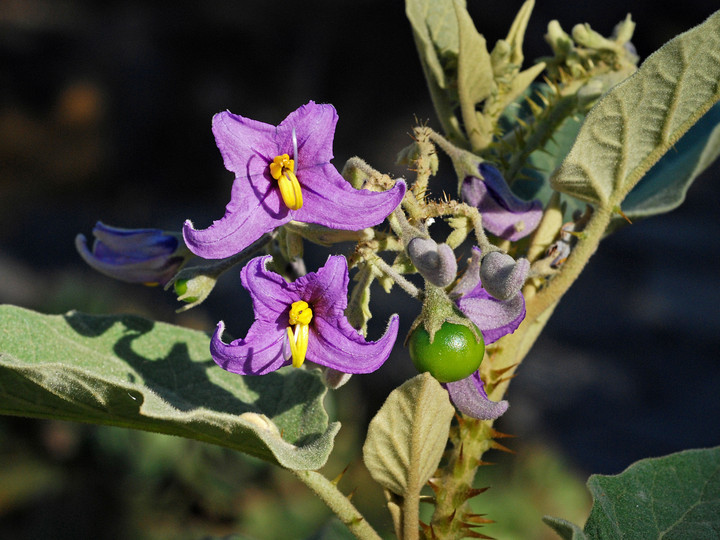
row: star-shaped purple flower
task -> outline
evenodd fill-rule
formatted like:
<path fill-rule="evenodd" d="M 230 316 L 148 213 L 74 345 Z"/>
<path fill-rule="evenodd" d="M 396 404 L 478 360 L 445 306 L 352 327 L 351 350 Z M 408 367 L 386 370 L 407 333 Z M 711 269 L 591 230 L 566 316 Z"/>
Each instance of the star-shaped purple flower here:
<path fill-rule="evenodd" d="M 464 275 L 452 292 L 458 307 L 482 332 L 486 345 L 494 342 L 506 335 L 514 332 L 525 317 L 525 304 L 523 295 L 519 292 L 507 300 L 499 300 L 493 297 L 483 288 L 480 278 L 479 266 L 481 255 L 479 248 L 473 248 L 472 259 Z M 472 375 L 462 380 L 445 384 L 451 399 L 460 411 L 472 417 L 488 420 L 498 418 L 508 409 L 508 401 L 493 402 L 489 400 L 478 370 Z"/>
<path fill-rule="evenodd" d="M 478 208 L 482 216 L 482 223 L 484 228 L 491 233 L 506 240 L 515 241 L 528 235 L 537 227 L 543 214 L 542 204 L 539 200 L 529 201 L 523 201 L 514 194 L 497 168 L 485 162 L 478 164 L 478 176 L 465 176 L 460 189 L 461 197 L 467 203 Z"/>
<path fill-rule="evenodd" d="M 122 281 L 152 285 L 165 285 L 180 269 L 192 255 L 183 243 L 179 233 L 173 233 L 155 229 L 128 229 L 113 227 L 97 222 L 93 230 L 94 239 L 92 250 L 88 248 L 87 240 L 84 235 L 78 234 L 75 240 L 77 251 L 89 265 L 101 273 Z"/>
<path fill-rule="evenodd" d="M 227 169 L 235 173 L 230 200 L 224 217 L 203 230 L 196 230 L 190 220 L 186 221 L 183 232 L 186 243 L 192 252 L 203 258 L 218 259 L 237 254 L 262 235 L 292 220 L 322 225 L 333 229 L 358 230 L 379 224 L 400 204 L 406 189 L 404 181 L 398 181 L 394 187 L 384 192 L 354 189 L 331 164 L 333 136 L 338 117 L 333 105 L 311 102 L 293 112 L 276 127 L 227 112 L 218 113 L 213 119 L 213 133 Z"/>
<path fill-rule="evenodd" d="M 271 256 L 253 258 L 241 271 L 242 284 L 250 293 L 256 318 L 244 339 L 237 339 L 226 345 L 221 339 L 225 324 L 220 322 L 211 340 L 210 350 L 213 358 L 224 370 L 245 375 L 263 375 L 290 364 L 298 366 L 305 360 L 346 373 L 369 373 L 379 368 L 389 357 L 397 336 L 399 322 L 397 314 L 392 316 L 385 334 L 376 342 L 368 341 L 351 326 L 344 314 L 347 303 L 348 272 L 346 259 L 342 256 L 330 256 L 325 265 L 315 273 L 309 273 L 290 283 L 265 267 Z"/>

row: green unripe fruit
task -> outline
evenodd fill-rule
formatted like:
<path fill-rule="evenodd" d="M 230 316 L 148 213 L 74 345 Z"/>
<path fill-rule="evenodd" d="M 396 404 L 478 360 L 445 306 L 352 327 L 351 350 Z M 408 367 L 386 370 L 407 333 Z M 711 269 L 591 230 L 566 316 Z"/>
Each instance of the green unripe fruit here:
<path fill-rule="evenodd" d="M 457 381 L 466 378 L 477 370 L 483 360 L 485 347 L 482 337 L 478 343 L 472 331 L 467 326 L 445 322 L 435 334 L 432 344 L 428 332 L 421 324 L 411 334 L 408 341 L 409 354 L 418 372 L 428 372 L 440 382 L 444 383 Z M 482 335 L 478 329 L 478 335 Z"/>

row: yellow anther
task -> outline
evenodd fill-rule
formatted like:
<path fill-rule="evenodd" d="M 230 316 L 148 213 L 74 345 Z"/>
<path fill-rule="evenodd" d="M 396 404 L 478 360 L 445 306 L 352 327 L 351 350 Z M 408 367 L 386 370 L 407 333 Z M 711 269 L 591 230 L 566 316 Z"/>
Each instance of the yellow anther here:
<path fill-rule="evenodd" d="M 301 324 L 308 325 L 312 319 L 312 311 L 307 302 L 303 301 L 298 301 L 292 303 L 289 315 L 289 325 Z"/>
<path fill-rule="evenodd" d="M 301 208 L 303 204 L 301 188 L 298 180 L 294 172 L 294 160 L 289 158 L 288 154 L 283 154 L 275 157 L 272 163 L 270 163 L 270 172 L 272 177 L 278 181 L 278 185 L 283 201 L 288 208 L 292 210 L 297 210 Z"/>
<path fill-rule="evenodd" d="M 312 310 L 306 302 L 302 301 L 292 302 L 289 314 L 289 325 L 286 329 L 291 351 L 292 359 L 292 365 L 299 368 L 304 363 L 308 347 L 309 337 L 309 324 L 312 319 Z M 294 333 L 292 327 L 294 325 Z"/>
<path fill-rule="evenodd" d="M 283 175 L 287 171 L 294 172 L 294 160 L 289 158 L 288 154 L 283 154 L 275 157 L 273 161 L 270 165 L 270 169 L 271 175 L 275 180 L 279 180 Z"/>

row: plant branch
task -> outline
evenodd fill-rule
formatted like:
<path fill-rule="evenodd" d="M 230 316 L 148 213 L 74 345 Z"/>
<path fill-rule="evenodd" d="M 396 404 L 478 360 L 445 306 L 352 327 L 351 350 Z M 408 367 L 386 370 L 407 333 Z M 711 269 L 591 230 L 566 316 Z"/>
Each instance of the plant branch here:
<path fill-rule="evenodd" d="M 341 491 L 337 488 L 335 484 L 316 471 L 291 471 L 299 480 L 313 491 L 348 528 L 359 540 L 381 540 L 381 538 L 364 517 Z"/>

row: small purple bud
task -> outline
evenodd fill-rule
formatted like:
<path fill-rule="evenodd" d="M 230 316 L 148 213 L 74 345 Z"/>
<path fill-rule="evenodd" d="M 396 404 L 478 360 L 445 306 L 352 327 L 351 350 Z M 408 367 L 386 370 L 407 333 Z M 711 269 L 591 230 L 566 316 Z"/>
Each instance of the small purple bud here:
<path fill-rule="evenodd" d="M 530 264 L 528 260 L 524 258 L 515 261 L 511 256 L 501 252 L 495 251 L 487 254 L 482 260 L 480 271 L 481 281 L 484 288 L 490 295 L 499 300 L 508 300 L 517 294 L 524 284 L 530 268 Z"/>
<path fill-rule="evenodd" d="M 453 250 L 446 244 L 437 244 L 433 239 L 417 237 L 410 241 L 407 248 L 407 252 L 411 260 L 422 276 L 431 283 L 439 287 L 444 287 L 448 285 L 455 279 L 457 271 L 457 263 Z"/>
<path fill-rule="evenodd" d="M 85 236 L 81 234 L 77 235 L 75 242 L 78 252 L 89 265 L 101 273 L 123 281 L 153 285 L 166 285 L 192 255 L 183 243 L 181 235 L 156 229 L 128 229 L 113 227 L 97 222 L 93 230 L 94 241 L 91 250 L 88 246 Z"/>

